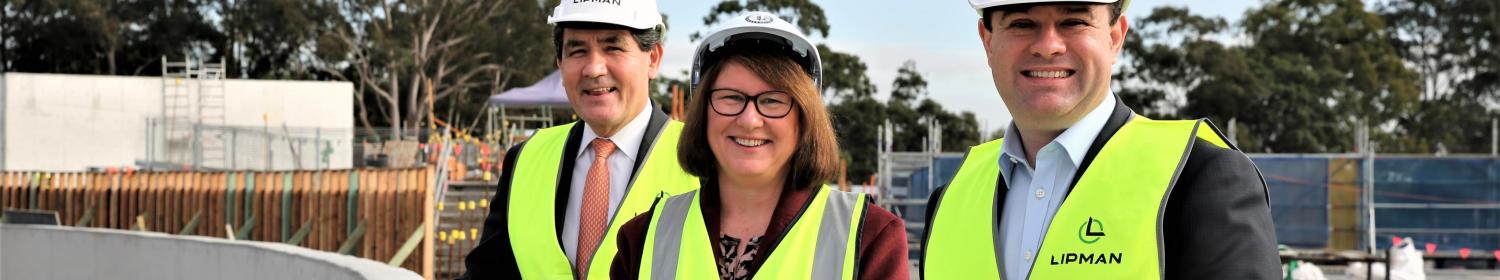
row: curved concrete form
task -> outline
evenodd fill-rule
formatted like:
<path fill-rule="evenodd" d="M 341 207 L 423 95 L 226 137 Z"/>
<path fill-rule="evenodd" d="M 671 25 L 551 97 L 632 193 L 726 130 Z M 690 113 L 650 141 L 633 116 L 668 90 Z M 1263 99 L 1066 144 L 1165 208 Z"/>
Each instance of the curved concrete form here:
<path fill-rule="evenodd" d="M 370 260 L 277 243 L 231 240 L 199 236 L 184 236 L 159 233 L 69 227 L 22 225 L 0 225 L 0 279 L 422 279 L 417 273 Z"/>

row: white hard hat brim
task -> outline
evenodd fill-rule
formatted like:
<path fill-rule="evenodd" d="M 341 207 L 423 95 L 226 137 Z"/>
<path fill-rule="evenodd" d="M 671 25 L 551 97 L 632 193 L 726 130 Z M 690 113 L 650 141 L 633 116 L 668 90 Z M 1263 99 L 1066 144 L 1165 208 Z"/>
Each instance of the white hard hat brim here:
<path fill-rule="evenodd" d="M 635 29 L 649 29 L 654 28 L 662 24 L 662 19 L 659 14 L 635 16 L 628 16 L 618 13 L 584 13 L 575 12 L 560 16 L 549 16 L 547 22 L 554 25 L 563 22 L 590 22 L 612 24 L 619 25 Z"/>

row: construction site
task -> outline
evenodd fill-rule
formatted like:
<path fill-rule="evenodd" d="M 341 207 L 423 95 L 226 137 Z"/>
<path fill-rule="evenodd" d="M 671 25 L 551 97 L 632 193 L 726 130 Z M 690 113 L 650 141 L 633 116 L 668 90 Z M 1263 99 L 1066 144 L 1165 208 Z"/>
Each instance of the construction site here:
<path fill-rule="evenodd" d="M 198 278 L 259 279 L 325 275 L 332 279 L 452 279 L 465 273 L 464 256 L 476 246 L 494 194 L 501 152 L 571 112 L 553 77 L 492 97 L 485 131 L 475 136 L 441 128 L 400 137 L 354 137 L 349 83 L 225 79 L 217 65 L 200 61 L 164 62 L 163 77 L 132 77 L 7 73 L 0 77 L 0 168 L 0 203 L 5 209 L 3 275 L 8 279 L 69 279 L 115 275 L 114 268 L 165 264 L 148 270 L 132 269 L 135 278 Z M 1438 280 L 1495 277 L 1500 242 L 1500 157 L 1489 155 L 1390 155 L 1367 152 L 1342 154 L 1250 154 L 1268 185 L 1276 232 L 1288 274 L 1299 266 L 1319 265 L 1329 275 L 1388 276 L 1397 251 L 1415 249 L 1428 276 Z M 963 152 L 940 149 L 942 124 L 930 119 L 923 151 L 894 151 L 891 123 L 879 128 L 877 176 L 858 185 L 842 179 L 837 187 L 872 194 L 880 205 L 905 219 L 912 263 L 920 261 L 926 202 L 933 189 L 947 184 L 962 162 Z M 95 264 L 81 270 L 55 264 L 63 258 Z M 673 91 L 673 104 L 682 104 L 682 91 Z M 118 240 L 134 245 L 123 247 L 101 245 Z M 142 253 L 171 259 L 134 258 Z"/>
<path fill-rule="evenodd" d="M 499 151 L 525 140 L 529 133 L 570 115 L 566 99 L 517 102 L 497 100 L 482 134 L 471 135 L 436 124 L 431 129 L 388 135 L 389 130 L 355 135 L 353 87 L 347 82 L 227 79 L 221 62 L 163 60 L 161 77 L 0 73 L 0 176 L 0 230 L 0 279 L 72 279 L 101 277 L 135 279 L 452 279 L 464 273 L 463 259 L 477 243 L 497 178 Z"/>

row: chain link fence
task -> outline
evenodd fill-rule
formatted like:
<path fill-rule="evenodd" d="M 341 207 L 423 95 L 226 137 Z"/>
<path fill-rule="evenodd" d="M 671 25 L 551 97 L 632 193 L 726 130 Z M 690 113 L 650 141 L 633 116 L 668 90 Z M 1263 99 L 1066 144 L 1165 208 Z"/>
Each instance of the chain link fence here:
<path fill-rule="evenodd" d="M 147 121 L 146 132 L 147 137 L 146 158 L 136 165 L 153 170 L 299 170 L 344 169 L 354 167 L 353 129 L 343 128 L 296 127 L 284 125 L 239 126 L 233 125 L 200 125 L 192 123 L 152 118 Z"/>

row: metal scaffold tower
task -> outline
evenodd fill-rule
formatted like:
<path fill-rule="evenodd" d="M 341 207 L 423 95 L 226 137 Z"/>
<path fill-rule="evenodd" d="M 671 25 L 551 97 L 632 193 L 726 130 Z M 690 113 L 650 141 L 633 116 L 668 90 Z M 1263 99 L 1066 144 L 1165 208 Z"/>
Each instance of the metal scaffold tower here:
<path fill-rule="evenodd" d="M 226 140 L 221 130 L 205 130 L 205 128 L 223 127 L 225 123 L 225 64 L 221 61 L 217 63 L 207 63 L 189 58 L 184 61 L 168 61 L 166 57 L 162 57 L 162 82 L 161 115 L 159 122 L 160 133 L 154 133 L 162 144 L 159 151 L 148 151 L 153 157 L 159 155 L 164 157 L 156 161 L 179 164 L 187 164 L 189 168 L 196 169 L 203 167 L 226 167 Z"/>

